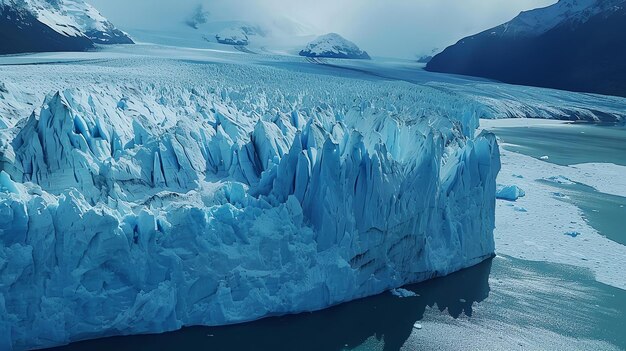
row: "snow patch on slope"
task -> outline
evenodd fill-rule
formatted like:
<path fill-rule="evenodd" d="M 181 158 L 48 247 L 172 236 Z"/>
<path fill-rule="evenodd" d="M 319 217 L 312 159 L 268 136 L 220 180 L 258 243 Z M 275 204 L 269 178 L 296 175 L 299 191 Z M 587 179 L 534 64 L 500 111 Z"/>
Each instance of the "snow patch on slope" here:
<path fill-rule="evenodd" d="M 68 37 L 87 37 L 97 43 L 133 43 L 126 34 L 118 30 L 92 6 L 81 0 L 1 0 L 0 5 L 10 6 L 14 8 L 20 8 L 31 13 L 41 22 L 58 33 Z"/>
<path fill-rule="evenodd" d="M 560 0 L 556 4 L 543 8 L 523 12 L 511 21 L 489 31 L 495 34 L 509 36 L 538 36 L 560 25 L 567 23 L 574 24 L 583 23 L 593 16 L 603 13 L 616 10 L 624 6 L 624 0 Z"/>
<path fill-rule="evenodd" d="M 248 36 L 242 27 L 233 27 L 227 28 L 222 30 L 216 34 L 216 39 L 219 43 L 223 44 L 234 45 L 248 45 L 249 40 Z"/>

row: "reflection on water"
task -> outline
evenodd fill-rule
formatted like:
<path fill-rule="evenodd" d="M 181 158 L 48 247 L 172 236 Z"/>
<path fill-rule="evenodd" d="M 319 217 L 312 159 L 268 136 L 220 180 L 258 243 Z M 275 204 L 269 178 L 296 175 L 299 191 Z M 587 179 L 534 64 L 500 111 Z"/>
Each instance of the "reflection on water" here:
<path fill-rule="evenodd" d="M 553 350 L 626 349 L 626 334 L 622 331 L 626 321 L 626 292 L 597 282 L 589 272 L 578 268 L 541 262 L 529 262 L 506 257 L 499 257 L 446 277 L 405 287 L 419 295 L 415 297 L 398 298 L 388 293 L 344 304 L 318 312 L 271 318 L 245 324 L 221 327 L 194 327 L 159 335 L 116 337 L 83 342 L 56 349 L 56 351 L 141 350 L 238 350 L 304 351 L 347 350 L 369 351 L 486 349 L 491 350 L 507 350 L 548 349 Z"/>
<path fill-rule="evenodd" d="M 420 295 L 416 297 L 399 298 L 387 293 L 336 306 L 319 312 L 271 318 L 245 324 L 213 328 L 201 327 L 186 328 L 180 331 L 159 335 L 117 337 L 79 343 L 56 349 L 65 351 L 80 350 L 223 350 L 343 350 L 357 347 L 373 336 L 379 340 L 384 340 L 384 350 L 399 350 L 413 332 L 415 323 L 423 318 L 426 308 L 434 306 L 455 318 L 463 314 L 472 316 L 472 305 L 485 299 L 489 296 L 489 275 L 491 270 L 492 260 L 488 260 L 476 266 L 449 276 L 406 287 Z"/>

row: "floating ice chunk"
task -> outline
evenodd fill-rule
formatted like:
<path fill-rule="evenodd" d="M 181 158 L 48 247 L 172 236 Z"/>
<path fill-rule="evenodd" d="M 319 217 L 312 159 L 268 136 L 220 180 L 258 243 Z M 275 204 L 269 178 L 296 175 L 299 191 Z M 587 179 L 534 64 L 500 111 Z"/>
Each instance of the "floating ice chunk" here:
<path fill-rule="evenodd" d="M 568 198 L 568 196 L 560 192 L 552 192 L 552 195 L 558 198 L 562 198 L 563 199 Z"/>
<path fill-rule="evenodd" d="M 540 159 L 545 161 L 549 160 L 549 156 L 545 155 L 543 156 L 541 156 Z"/>
<path fill-rule="evenodd" d="M 544 178 L 544 180 L 555 183 L 566 185 L 574 185 L 575 183 L 567 177 L 560 175 L 556 176 L 552 176 L 547 178 Z"/>
<path fill-rule="evenodd" d="M 525 191 L 515 185 L 509 186 L 498 186 L 496 194 L 496 198 L 511 201 L 515 201 L 521 197 L 525 196 Z"/>
<path fill-rule="evenodd" d="M 395 296 L 401 298 L 411 297 L 415 297 L 419 296 L 415 293 L 409 290 L 401 288 L 396 288 L 398 289 L 394 289 L 390 290 L 391 294 Z"/>

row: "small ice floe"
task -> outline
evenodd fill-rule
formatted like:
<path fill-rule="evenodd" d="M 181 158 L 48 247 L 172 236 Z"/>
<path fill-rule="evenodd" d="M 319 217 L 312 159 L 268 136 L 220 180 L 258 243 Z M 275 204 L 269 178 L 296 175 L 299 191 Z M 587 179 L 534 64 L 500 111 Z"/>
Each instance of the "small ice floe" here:
<path fill-rule="evenodd" d="M 569 231 L 571 232 L 566 232 L 565 235 L 575 238 L 580 235 L 581 235 L 581 233 L 574 231 Z"/>
<path fill-rule="evenodd" d="M 513 185 L 507 186 L 499 185 L 496 192 L 496 198 L 504 200 L 515 201 L 521 197 L 525 197 L 525 191 L 518 187 L 519 186 Z"/>
<path fill-rule="evenodd" d="M 420 330 L 422 329 L 422 325 L 419 323 L 415 323 L 413 327 L 415 329 Z"/>
<path fill-rule="evenodd" d="M 396 288 L 398 289 L 394 289 L 390 290 L 391 294 L 397 297 L 402 298 L 410 297 L 414 297 L 418 296 L 417 294 L 411 291 L 401 288 Z"/>
<path fill-rule="evenodd" d="M 468 302 L 466 300 L 461 298 L 460 300 L 459 298 L 459 302 L 464 303 Z"/>
<path fill-rule="evenodd" d="M 541 156 L 540 159 L 546 161 L 544 160 L 549 160 L 549 156 L 545 155 L 543 156 Z"/>
<path fill-rule="evenodd" d="M 561 175 L 557 175 L 559 176 L 553 176 L 545 178 L 544 179 L 544 180 L 555 183 L 566 185 L 571 185 L 575 184 L 573 181 L 566 177 Z"/>

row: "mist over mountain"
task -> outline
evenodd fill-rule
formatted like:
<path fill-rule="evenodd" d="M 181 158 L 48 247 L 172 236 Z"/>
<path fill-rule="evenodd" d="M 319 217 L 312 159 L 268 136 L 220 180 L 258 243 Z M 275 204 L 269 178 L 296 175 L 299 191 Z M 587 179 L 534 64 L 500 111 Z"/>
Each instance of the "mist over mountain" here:
<path fill-rule="evenodd" d="M 134 30 L 173 28 L 185 21 L 200 3 L 210 14 L 210 20 L 217 21 L 277 22 L 296 23 L 313 29 L 316 35 L 334 32 L 350 38 L 371 54 L 377 56 L 413 58 L 417 55 L 429 54 L 433 48 L 442 48 L 452 44 L 460 38 L 510 20 L 521 11 L 552 4 L 556 0 L 524 0 L 509 2 L 494 0 L 471 0 L 467 1 L 445 0 L 400 1 L 350 0 L 342 1 L 323 0 L 312 2 L 301 0 L 290 1 L 272 0 L 262 1 L 240 0 L 229 1 L 171 0 L 155 2 L 150 0 L 138 0 L 130 2 L 123 0 L 91 0 L 93 4 L 120 27 L 132 34 Z"/>

